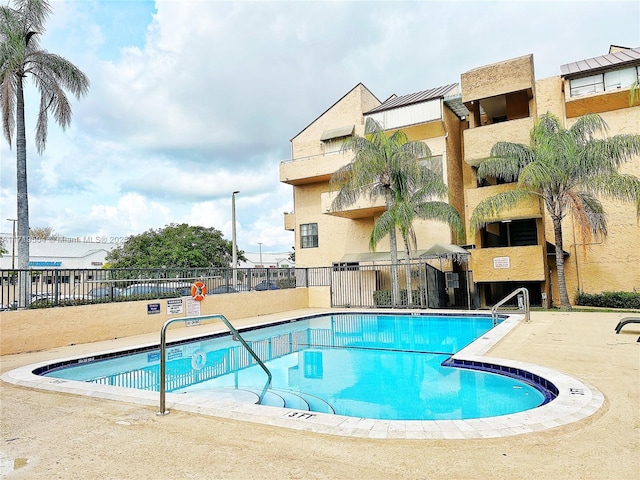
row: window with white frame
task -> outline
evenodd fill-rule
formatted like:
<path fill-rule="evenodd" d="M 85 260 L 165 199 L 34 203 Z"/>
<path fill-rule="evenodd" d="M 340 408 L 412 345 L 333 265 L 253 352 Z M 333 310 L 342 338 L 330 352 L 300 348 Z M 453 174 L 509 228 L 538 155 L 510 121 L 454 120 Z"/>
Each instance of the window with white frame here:
<path fill-rule="evenodd" d="M 629 87 L 640 79 L 640 67 L 634 66 L 626 68 L 615 70 L 570 80 L 570 96 L 573 97 L 606 91 L 612 91 L 618 89 Z"/>
<path fill-rule="evenodd" d="M 340 152 L 348 137 L 343 137 L 339 138 L 335 138 L 324 141 L 324 153 L 329 154 L 333 153 Z"/>
<path fill-rule="evenodd" d="M 314 248 L 318 247 L 318 223 L 310 223 L 308 224 L 301 224 L 300 227 L 301 244 L 301 248 Z"/>
<path fill-rule="evenodd" d="M 636 66 L 624 69 L 616 70 L 604 73 L 604 79 L 605 91 L 618 89 L 627 87 L 633 84 L 637 80 L 638 76 Z"/>
<path fill-rule="evenodd" d="M 570 81 L 570 94 L 572 97 L 595 93 L 604 91 L 604 80 L 602 74 L 598 74 L 585 77 L 574 79 Z"/>

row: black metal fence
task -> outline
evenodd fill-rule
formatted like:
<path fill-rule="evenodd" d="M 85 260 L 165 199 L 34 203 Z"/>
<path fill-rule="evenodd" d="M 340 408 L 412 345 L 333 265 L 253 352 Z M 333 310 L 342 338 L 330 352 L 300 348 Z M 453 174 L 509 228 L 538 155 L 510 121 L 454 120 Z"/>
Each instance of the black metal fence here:
<path fill-rule="evenodd" d="M 377 265 L 337 265 L 331 268 L 331 305 L 335 307 L 384 307 L 407 308 L 475 308 L 474 303 L 475 293 L 473 289 L 472 272 L 463 271 L 455 272 L 443 272 L 423 261 L 412 261 L 408 268 L 403 262 L 395 267 L 391 264 Z M 399 290 L 395 299 L 393 298 L 391 278 L 397 275 Z"/>
<path fill-rule="evenodd" d="M 408 271 L 405 265 L 361 265 L 353 264 L 311 268 L 262 268 L 242 269 L 220 268 L 198 269 L 78 269 L 0 270 L 0 308 L 5 311 L 20 308 L 37 308 L 191 296 L 192 285 L 198 281 L 204 283 L 208 295 L 251 291 L 272 290 L 301 287 L 330 287 L 332 307 L 474 308 L 471 272 L 443 272 L 424 262 L 414 261 Z M 391 287 L 391 277 L 398 276 L 399 292 L 395 299 Z M 407 271 L 410 277 L 410 295 L 407 286 Z"/>
<path fill-rule="evenodd" d="M 241 291 L 260 290 L 271 290 L 296 287 L 305 276 L 297 274 L 297 269 L 277 268 L 234 269 L 226 268 L 193 269 L 165 269 L 66 269 L 0 270 L 0 307 L 3 311 L 19 308 L 37 308 L 149 299 L 167 298 L 191 295 L 191 286 L 199 280 L 204 284 L 209 294 L 233 293 Z"/>

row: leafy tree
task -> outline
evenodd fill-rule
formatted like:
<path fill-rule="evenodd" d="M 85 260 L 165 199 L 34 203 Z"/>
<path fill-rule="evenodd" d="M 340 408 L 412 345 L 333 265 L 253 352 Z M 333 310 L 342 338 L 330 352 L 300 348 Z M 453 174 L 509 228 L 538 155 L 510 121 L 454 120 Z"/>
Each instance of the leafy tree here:
<path fill-rule="evenodd" d="M 419 206 L 432 196 L 441 196 L 446 194 L 446 187 L 420 160 L 431 156 L 430 150 L 424 142 L 416 141 L 409 141 L 405 133 L 399 130 L 389 136 L 375 120 L 368 118 L 365 125 L 365 137 L 350 137 L 343 146 L 343 151 L 353 151 L 354 155 L 352 161 L 335 172 L 330 181 L 331 188 L 339 191 L 332 204 L 332 211 L 340 210 L 353 204 L 361 195 L 368 195 L 372 201 L 381 197 L 385 200 L 386 212 L 377 220 L 370 239 L 370 247 L 373 251 L 381 239 L 389 235 L 391 261 L 392 305 L 397 305 L 400 297 L 397 266 L 398 262 L 396 227 L 399 227 L 408 248 L 414 219 L 424 214 L 436 215 L 435 210 L 428 211 Z M 437 208 L 440 218 L 447 217 Z"/>
<path fill-rule="evenodd" d="M 471 227 L 476 230 L 497 219 L 499 212 L 515 207 L 519 202 L 541 198 L 553 223 L 561 309 L 571 309 L 566 283 L 564 267 L 562 221 L 569 212 L 572 216 L 585 245 L 593 234 L 607 235 L 606 214 L 598 196 L 636 203 L 636 213 L 640 218 L 640 179 L 631 175 L 619 174 L 618 169 L 623 163 L 640 154 L 640 135 L 619 135 L 606 137 L 607 125 L 598 114 L 591 114 L 580 117 L 571 128 L 565 129 L 556 117 L 548 113 L 539 118 L 531 133 L 531 146 L 504 142 L 495 143 L 488 158 L 480 164 L 477 174 L 479 179 L 494 177 L 510 182 L 517 180 L 517 188 L 480 201 L 470 219 Z"/>
<path fill-rule="evenodd" d="M 293 263 L 295 263 L 295 246 L 292 246 L 292 250 L 289 254 L 288 259 Z"/>
<path fill-rule="evenodd" d="M 190 226 L 186 224 L 172 224 L 157 230 L 151 229 L 141 234 L 129 237 L 123 245 L 111 251 L 106 258 L 112 268 L 194 268 L 227 267 L 232 263 L 232 242 L 224 239 L 221 232 L 214 228 L 207 228 L 199 226 Z M 238 251 L 238 259 L 242 261 L 246 260 L 243 251 Z"/>
<path fill-rule="evenodd" d="M 41 240 L 45 240 L 52 239 L 57 237 L 52 227 L 34 227 L 30 229 L 30 237 Z"/>
<path fill-rule="evenodd" d="M 634 106 L 640 104 L 640 80 L 637 80 L 631 84 L 630 89 L 629 102 L 629 106 Z"/>
<path fill-rule="evenodd" d="M 8 253 L 8 251 L 5 247 L 5 239 L 4 237 L 0 237 L 0 257 L 7 253 Z"/>
<path fill-rule="evenodd" d="M 27 269 L 29 260 L 29 222 L 27 177 L 24 87 L 25 78 L 31 76 L 40 94 L 40 104 L 35 134 L 36 148 L 40 154 L 44 151 L 47 138 L 48 115 L 50 111 L 57 122 L 65 129 L 71 122 L 71 106 L 65 92 L 66 89 L 79 98 L 88 92 L 89 80 L 77 67 L 64 58 L 40 48 L 38 39 L 45 31 L 45 22 L 52 11 L 47 0 L 15 0 L 16 9 L 0 5 L 0 102 L 2 113 L 4 135 L 11 146 L 12 132 L 16 130 L 17 180 L 17 213 L 18 269 Z M 22 298 L 21 305 L 25 304 L 27 298 Z"/>

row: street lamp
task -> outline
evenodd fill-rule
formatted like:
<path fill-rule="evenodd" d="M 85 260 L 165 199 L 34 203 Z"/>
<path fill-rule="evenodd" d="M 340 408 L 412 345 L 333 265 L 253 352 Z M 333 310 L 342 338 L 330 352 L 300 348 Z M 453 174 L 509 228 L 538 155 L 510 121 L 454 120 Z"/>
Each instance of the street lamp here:
<path fill-rule="evenodd" d="M 233 287 L 236 288 L 237 284 L 237 274 L 236 270 L 237 266 L 237 253 L 236 230 L 236 223 L 235 200 L 235 195 L 241 192 L 238 191 L 234 191 L 232 194 L 232 257 L 233 279 Z"/>
<path fill-rule="evenodd" d="M 262 256 L 262 242 L 258 242 L 259 246 L 259 255 L 260 265 L 261 269 L 263 267 Z"/>
<path fill-rule="evenodd" d="M 15 270 L 15 250 L 16 230 L 16 225 L 17 219 L 5 219 L 12 222 L 13 222 L 12 239 L 12 270 Z"/>

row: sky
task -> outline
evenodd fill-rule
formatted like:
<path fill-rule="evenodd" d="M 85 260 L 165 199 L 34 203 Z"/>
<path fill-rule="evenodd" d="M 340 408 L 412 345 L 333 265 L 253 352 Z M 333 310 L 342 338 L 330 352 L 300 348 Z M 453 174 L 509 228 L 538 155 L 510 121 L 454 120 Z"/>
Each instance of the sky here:
<path fill-rule="evenodd" d="M 560 75 L 560 65 L 605 54 L 611 45 L 640 47 L 640 1 L 328 1 L 98 0 L 52 0 L 52 11 L 40 47 L 67 58 L 90 78 L 90 92 L 80 100 L 70 96 L 73 113 L 71 126 L 64 130 L 50 117 L 46 149 L 42 155 L 36 154 L 34 136 L 39 97 L 30 80 L 26 92 L 28 184 L 31 227 L 51 227 L 58 235 L 120 243 L 130 236 L 178 222 L 216 228 L 231 240 L 231 195 L 236 190 L 237 247 L 247 252 L 288 252 L 294 244 L 294 233 L 284 230 L 283 213 L 293 211 L 293 187 L 279 182 L 279 163 L 290 159 L 290 140 L 360 82 L 381 100 L 461 81 L 459 75 L 474 68 L 533 53 L 536 79 Z M 0 233 L 11 233 L 13 223 L 5 219 L 16 218 L 16 147 L 0 138 Z"/>

